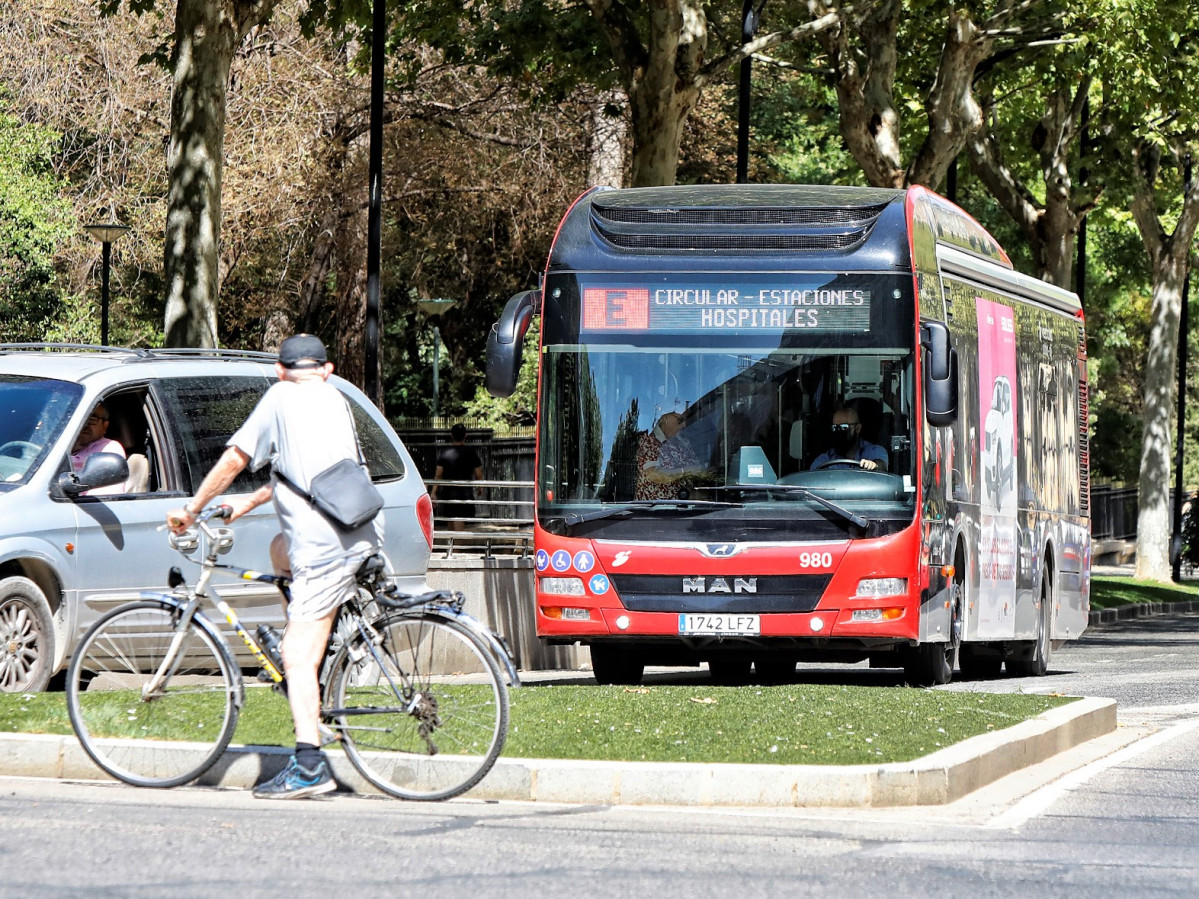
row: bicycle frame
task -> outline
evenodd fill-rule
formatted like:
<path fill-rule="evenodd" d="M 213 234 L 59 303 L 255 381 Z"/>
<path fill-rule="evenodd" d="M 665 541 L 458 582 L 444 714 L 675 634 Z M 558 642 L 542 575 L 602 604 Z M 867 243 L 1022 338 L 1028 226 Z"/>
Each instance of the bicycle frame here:
<path fill-rule="evenodd" d="M 214 571 L 228 572 L 243 579 L 275 585 L 290 602 L 290 578 L 217 562 L 219 553 L 232 545 L 232 533 L 222 528 L 214 529 L 208 523 L 208 515 L 197 519 L 196 524 L 206 537 L 207 549 L 203 561 L 197 563 L 202 569 L 194 587 L 188 589 L 188 602 L 182 606 L 178 597 L 160 593 L 142 593 L 143 597 L 168 601 L 181 607 L 180 620 L 184 624 L 194 617 L 202 601 L 206 600 L 221 613 L 227 623 L 242 640 L 273 684 L 283 685 L 285 676 L 241 623 L 235 611 L 210 583 Z M 502 639 L 461 609 L 461 594 L 449 594 L 450 602 L 435 601 L 423 603 L 422 611 L 455 622 L 475 635 L 501 665 L 512 686 L 520 686 L 519 676 L 510 651 Z M 187 627 L 179 627 L 159 669 L 142 690 L 144 698 L 153 694 L 174 674 L 178 664 L 177 654 Z M 370 626 L 360 613 L 355 623 L 381 670 L 386 670 L 365 628 Z M 171 535 L 172 544 L 186 557 L 195 535 Z M 322 708 L 322 716 L 329 717 L 340 710 Z M 394 694 L 402 700 L 404 692 L 391 683 Z"/>

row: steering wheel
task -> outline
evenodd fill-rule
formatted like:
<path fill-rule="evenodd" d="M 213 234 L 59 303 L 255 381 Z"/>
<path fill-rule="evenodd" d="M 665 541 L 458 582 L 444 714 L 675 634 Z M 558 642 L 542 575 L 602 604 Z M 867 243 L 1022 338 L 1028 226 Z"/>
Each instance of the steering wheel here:
<path fill-rule="evenodd" d="M 22 461 L 29 461 L 36 457 L 41 448 L 40 446 L 29 441 L 15 440 L 6 443 L 0 446 L 0 455 L 6 456 L 18 459 Z M 17 450 L 13 453 L 11 450 Z"/>
<path fill-rule="evenodd" d="M 861 468 L 859 460 L 844 458 L 833 458 L 825 461 L 817 465 L 813 466 L 811 470 L 821 470 L 836 465 L 849 465 L 855 468 Z"/>

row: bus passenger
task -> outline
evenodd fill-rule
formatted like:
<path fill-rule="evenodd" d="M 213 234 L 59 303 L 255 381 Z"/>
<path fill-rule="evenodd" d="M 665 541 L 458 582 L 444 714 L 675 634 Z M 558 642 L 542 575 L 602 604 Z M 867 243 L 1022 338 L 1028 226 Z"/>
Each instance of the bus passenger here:
<path fill-rule="evenodd" d="M 707 468 L 701 464 L 693 447 L 682 433 L 687 423 L 680 413 L 670 411 L 662 415 L 651 432 L 642 433 L 638 441 L 636 461 L 637 480 L 634 496 L 636 500 L 670 499 L 678 497 L 681 490 L 689 486 L 692 479 L 708 474 Z"/>
<path fill-rule="evenodd" d="M 857 412 L 851 408 L 843 407 L 834 412 L 831 439 L 831 448 L 813 461 L 810 470 L 825 469 L 848 469 L 856 467 L 871 471 L 888 469 L 889 458 L 885 449 L 862 438 L 860 421 Z"/>

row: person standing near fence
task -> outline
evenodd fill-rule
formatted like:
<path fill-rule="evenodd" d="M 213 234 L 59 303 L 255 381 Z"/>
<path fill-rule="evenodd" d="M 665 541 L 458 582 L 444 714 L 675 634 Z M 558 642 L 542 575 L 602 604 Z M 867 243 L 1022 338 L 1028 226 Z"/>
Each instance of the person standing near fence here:
<path fill-rule="evenodd" d="M 466 520 L 475 518 L 474 487 L 466 485 L 442 485 L 441 480 L 462 481 L 482 480 L 484 476 L 482 462 L 476 450 L 465 443 L 467 431 L 463 423 L 456 423 L 451 429 L 452 445 L 441 450 L 438 455 L 431 497 L 438 505 L 439 517 L 449 520 L 451 528 L 456 531 L 465 530 Z"/>

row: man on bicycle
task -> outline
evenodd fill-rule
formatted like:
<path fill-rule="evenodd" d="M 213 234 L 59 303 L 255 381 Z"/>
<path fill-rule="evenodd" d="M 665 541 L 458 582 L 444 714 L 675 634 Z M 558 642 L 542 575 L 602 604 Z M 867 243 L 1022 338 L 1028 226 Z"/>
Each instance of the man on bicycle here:
<path fill-rule="evenodd" d="M 382 540 L 383 516 L 350 531 L 340 529 L 276 476 L 232 509 L 231 521 L 273 498 L 282 530 L 271 546 L 271 558 L 277 572 L 293 578 L 282 650 L 296 740 L 296 751 L 280 774 L 254 788 L 255 797 L 278 799 L 310 797 L 337 789 L 321 746 L 318 671 L 339 606 L 356 591 L 355 575 L 363 560 L 378 551 Z M 168 527 L 177 534 L 193 524 L 197 513 L 222 494 L 248 464 L 254 471 L 267 463 L 305 490 L 314 476 L 342 459 L 359 459 L 356 435 L 347 399 L 327 380 L 334 369 L 319 338 L 302 333 L 283 340 L 275 367 L 279 380 L 264 395 L 241 428 L 228 441 L 226 451 L 210 471 L 189 503 L 167 515 Z"/>

